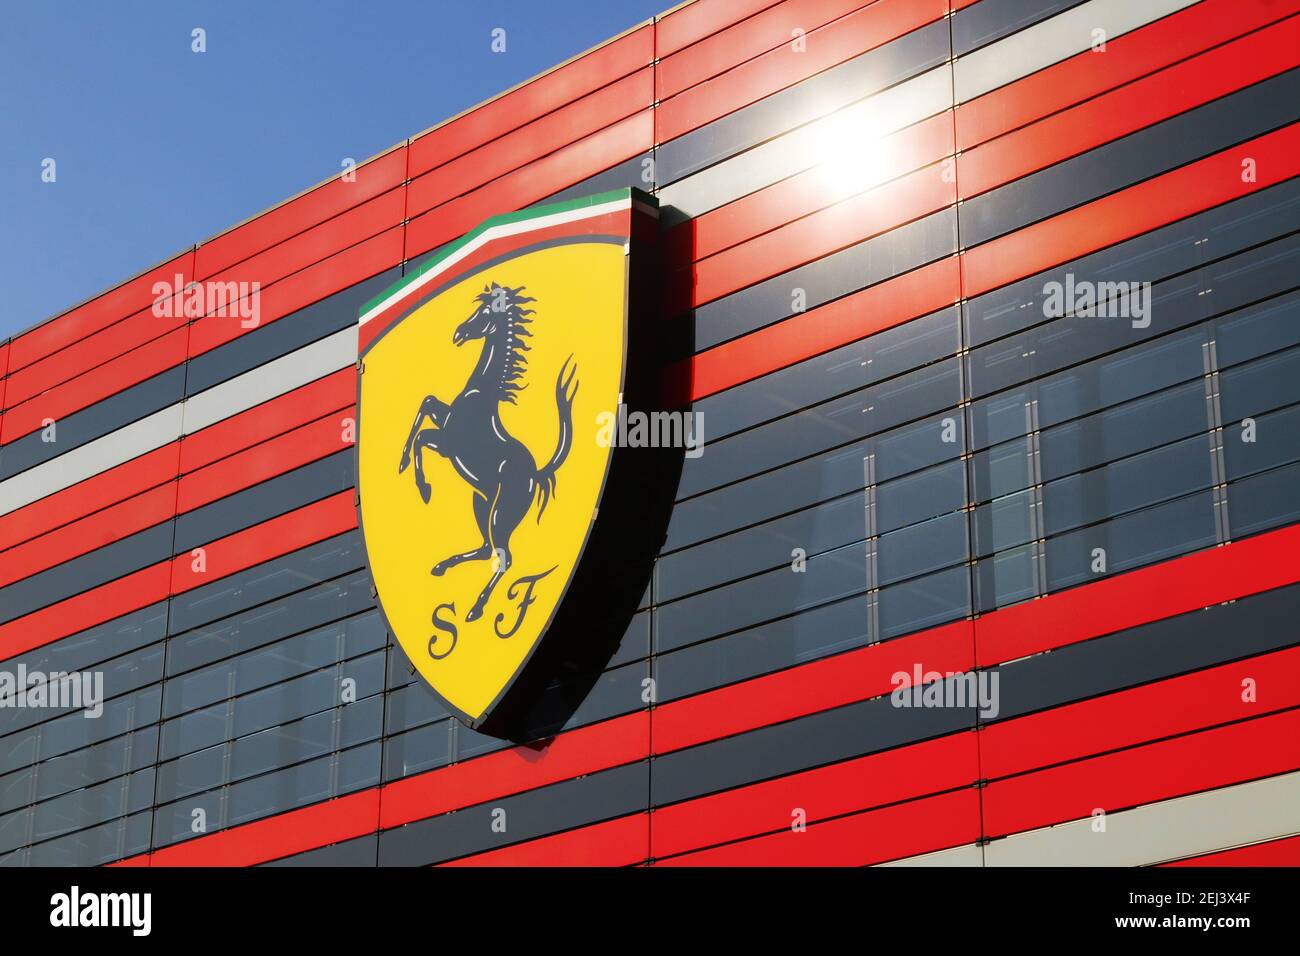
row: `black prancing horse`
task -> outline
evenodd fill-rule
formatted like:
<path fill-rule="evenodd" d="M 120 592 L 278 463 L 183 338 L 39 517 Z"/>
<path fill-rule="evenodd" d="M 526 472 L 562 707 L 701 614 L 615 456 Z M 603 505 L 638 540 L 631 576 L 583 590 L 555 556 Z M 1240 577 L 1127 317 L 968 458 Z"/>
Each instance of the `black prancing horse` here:
<path fill-rule="evenodd" d="M 430 448 L 450 461 L 458 474 L 472 487 L 474 517 L 484 540 L 478 548 L 440 560 L 430 572 L 437 577 L 464 561 L 486 560 L 498 554 L 500 559 L 465 620 L 478 620 L 496 584 L 511 565 L 510 538 L 537 498 L 539 521 L 556 486 L 556 473 L 569 453 L 572 437 L 572 406 L 578 387 L 569 355 L 556 378 L 555 395 L 559 421 L 558 443 L 548 463 L 539 469 L 528 447 L 509 434 L 499 416 L 500 402 L 515 404 L 516 393 L 527 387 L 520 383 L 526 369 L 531 309 L 522 307 L 535 299 L 521 295 L 524 286 L 512 289 L 493 283 L 476 297 L 476 310 L 455 330 L 452 340 L 456 347 L 476 338 L 484 340 L 479 360 L 463 388 L 449 406 L 431 394 L 422 401 L 403 449 L 398 473 L 404 472 L 414 458 L 415 484 L 427 505 L 432 491 L 424 473 L 422 451 Z M 420 428 L 427 417 L 435 427 Z"/>

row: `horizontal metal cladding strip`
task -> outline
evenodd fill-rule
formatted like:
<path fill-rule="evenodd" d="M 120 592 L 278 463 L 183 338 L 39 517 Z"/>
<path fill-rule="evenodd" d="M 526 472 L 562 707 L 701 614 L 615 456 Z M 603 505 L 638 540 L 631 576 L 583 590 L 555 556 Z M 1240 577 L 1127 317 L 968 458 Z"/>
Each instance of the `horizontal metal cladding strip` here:
<path fill-rule="evenodd" d="M 288 240 L 400 186 L 406 177 L 406 145 L 399 145 L 384 154 L 342 172 L 334 178 L 199 245 L 195 255 L 195 278 L 201 281 Z"/>
<path fill-rule="evenodd" d="M 1000 610 L 974 622 L 978 666 L 988 666 L 1063 646 L 1089 638 L 1290 584 L 1300 580 L 1300 526 L 1293 526 L 1198 552 Z"/>
<path fill-rule="evenodd" d="M 448 867 L 481 866 L 610 867 L 629 866 L 643 862 L 649 858 L 650 813 L 636 813 L 628 816 L 595 824 L 439 864 Z"/>
<path fill-rule="evenodd" d="M 250 294 L 249 288 L 253 282 L 266 286 L 401 224 L 405 213 L 405 188 L 397 188 L 380 195 L 203 280 L 198 289 L 207 289 L 234 284 L 235 294 L 225 307 L 227 315 L 248 304 L 244 301 Z M 214 311 L 209 294 L 205 292 L 205 316 L 210 318 L 221 314 Z"/>
<path fill-rule="evenodd" d="M 256 328 L 261 329 L 291 314 L 316 310 L 328 315 L 335 313 L 334 296 L 341 303 L 347 300 L 347 291 L 367 279 L 397 266 L 403 260 L 404 226 L 395 227 L 295 273 L 262 290 L 259 318 Z M 255 331 L 253 325 L 245 326 L 240 318 L 215 319 L 209 318 L 191 325 L 190 355 L 192 359 Z"/>
<path fill-rule="evenodd" d="M 1193 4 L 1197 0 L 1149 0 L 1139 5 L 1123 0 L 1091 0 L 957 59 L 955 65 L 955 91 L 958 102 L 965 102 L 1027 75 L 1091 48 L 1098 31 L 1109 41 Z"/>
<path fill-rule="evenodd" d="M 75 597 L 0 626 L 0 654 L 9 657 L 24 653 L 67 636 L 124 615 L 166 598 L 170 576 L 168 562 L 162 562 L 96 588 L 83 592 Z"/>
<path fill-rule="evenodd" d="M 954 204 L 956 200 L 955 184 L 939 163 L 909 173 L 901 178 L 798 219 L 697 262 L 670 277 L 666 294 L 666 310 L 669 315 L 703 304 L 816 259 Z"/>
<path fill-rule="evenodd" d="M 178 310 L 173 308 L 160 315 L 151 306 L 30 365 L 10 376 L 4 388 L 3 405 L 6 409 L 36 397 L 54 388 L 100 368 L 139 347 L 152 343 L 186 324 L 189 320 Z"/>
<path fill-rule="evenodd" d="M 896 685 L 893 679 L 898 672 L 910 674 L 918 662 L 924 672 L 960 673 L 973 666 L 971 623 L 962 621 L 921 632 L 897 641 L 886 641 L 678 701 L 664 704 L 654 709 L 654 753 L 664 754 L 817 712 L 852 704 L 890 692 Z"/>
<path fill-rule="evenodd" d="M 652 855 L 657 859 L 761 834 L 790 829 L 794 807 L 800 810 L 799 822 L 811 825 L 827 819 L 971 785 L 980 779 L 976 734 L 959 733 L 918 744 L 851 760 L 656 809 L 652 834 Z"/>
<path fill-rule="evenodd" d="M 58 423 L 98 403 L 185 364 L 187 328 L 179 328 L 144 346 L 6 411 L 4 421 L 3 443 L 7 446 L 24 437 L 40 431 L 52 421 Z"/>
<path fill-rule="evenodd" d="M 349 406 L 211 464 L 182 478 L 177 491 L 176 512 L 183 514 L 283 474 L 352 446 L 356 427 L 356 406 Z"/>
<path fill-rule="evenodd" d="M 177 476 L 180 453 L 179 443 L 171 442 L 5 515 L 0 523 L 0 549 L 12 548 L 116 505 L 129 503 L 132 498 L 171 481 Z"/>
<path fill-rule="evenodd" d="M 1293 17 L 1133 82 L 962 153 L 957 162 L 960 197 L 966 199 L 1070 157 L 1075 156 L 1295 67 L 1300 59 L 1300 18 Z M 1207 143 L 1197 142 L 1196 147 L 1203 152 Z M 1175 165 L 1177 157 L 1171 156 L 1167 166 Z"/>
<path fill-rule="evenodd" d="M 726 177 L 712 168 L 735 156 L 741 171 L 751 166 L 738 155 L 749 151 L 771 159 L 773 177 L 756 181 L 759 186 L 818 162 L 827 147 L 825 135 L 801 131 L 823 127 L 837 111 L 867 120 L 869 130 L 878 125 L 883 133 L 952 107 L 948 30 L 944 23 L 937 22 L 905 34 L 719 118 L 706 116 L 701 124 L 669 140 L 660 128 L 655 166 L 657 182 L 664 187 L 663 203 L 677 205 L 688 216 L 704 210 L 712 192 L 726 190 Z M 739 177 L 739 192 L 731 192 L 727 199 L 753 191 L 752 175 Z M 711 189 L 688 185 L 685 178 L 700 174 Z M 662 115 L 662 106 L 656 110 L 656 119 Z"/>
<path fill-rule="evenodd" d="M 728 27 L 775 5 L 780 0 L 732 0 L 726 4 L 699 2 L 682 4 L 656 19 L 656 52 L 659 57 L 665 58 L 691 45 L 699 42 Z"/>
<path fill-rule="evenodd" d="M 6 586 L 143 531 L 148 528 L 169 521 L 176 512 L 176 485 L 169 481 L 140 494 L 108 507 L 0 553 L 0 599 Z"/>
<path fill-rule="evenodd" d="M 883 158 L 878 168 L 860 176 L 839 174 L 834 164 L 811 167 L 671 228 L 664 238 L 664 259 L 673 264 L 699 261 L 808 215 L 816 213 L 888 179 L 907 174 L 952 154 L 952 117 L 942 113 L 883 137 L 877 145 Z M 877 202 L 889 202 L 889 191 L 876 193 Z"/>
<path fill-rule="evenodd" d="M 173 442 L 181 436 L 182 406 L 178 402 L 51 460 L 38 465 L 0 482 L 0 517 L 124 463 Z"/>
<path fill-rule="evenodd" d="M 377 832 L 256 865 L 271 867 L 312 867 L 329 866 L 372 867 L 376 865 L 378 840 Z"/>
<path fill-rule="evenodd" d="M 648 25 L 632 31 L 549 72 L 530 80 L 493 100 L 478 106 L 413 139 L 410 144 L 409 178 L 413 180 L 481 145 L 495 141 L 512 131 L 652 64 L 655 58 L 653 25 Z"/>
<path fill-rule="evenodd" d="M 1078 155 L 966 200 L 961 209 L 963 243 L 974 246 L 1121 189 L 1136 181 L 1145 180 L 1295 121 L 1300 111 L 1294 101 L 1300 94 L 1300 68 L 1282 73 Z M 1264 64 L 1265 56 L 1257 52 L 1251 60 Z"/>
<path fill-rule="evenodd" d="M 991 782 L 983 791 L 984 830 L 988 836 L 999 836 L 1080 819 L 1090 819 L 1096 807 L 1110 812 L 1295 770 L 1300 763 L 1300 708 L 1216 728 Z"/>
<path fill-rule="evenodd" d="M 0 486 L 22 473 L 49 467 L 85 446 L 91 446 L 129 425 L 149 419 L 183 399 L 185 368 L 180 365 L 61 419 L 45 419 L 37 432 L 30 433 L 3 447 L 3 455 L 0 459 Z"/>
<path fill-rule="evenodd" d="M 961 256 L 966 296 L 972 297 L 1040 271 L 1291 178 L 1300 172 L 1300 123 L 1295 123 L 1022 229 L 965 251 Z M 1253 160 L 1258 174 L 1253 181 L 1243 182 L 1243 161 Z"/>
<path fill-rule="evenodd" d="M 1300 671 L 1300 650 L 1291 647 L 1117 692 L 981 728 L 981 766 L 986 778 L 997 778 L 1115 750 L 1300 705 L 1300 690 L 1295 679 Z M 1195 650 L 1152 670 L 1159 677 L 1198 665 Z M 1258 700 L 1243 701 L 1243 686 L 1256 686 L 1261 690 Z M 1111 684 L 1132 684 L 1137 671 L 1130 665 L 1127 674 Z M 1219 658 L 1242 656 L 1222 647 L 1217 649 Z M 1105 650 L 1123 666 L 1124 662 L 1113 647 Z M 1265 642 L 1252 640 L 1245 653 Z M 1274 627 L 1273 645 L 1283 644 Z M 1014 664 L 1004 668 L 1004 675 L 1013 676 Z"/>
<path fill-rule="evenodd" d="M 1300 835 L 1275 840 L 1270 840 L 1199 856 L 1184 858 L 1162 864 L 1163 866 L 1182 867 L 1209 866 L 1214 867 L 1238 867 L 1295 866 L 1300 865 Z"/>
<path fill-rule="evenodd" d="M 1295 770 L 1300 763 L 1300 708 L 1237 723 L 1082 760 L 1028 774 L 994 781 L 984 788 L 984 831 L 989 836 L 1000 836 L 1079 819 L 1090 819 L 1095 808 L 1109 813 L 1162 800 Z"/>
<path fill-rule="evenodd" d="M 1300 208 L 1300 178 L 1293 178 L 1162 227 L 968 300 L 963 307 L 966 317 L 967 341 L 975 347 L 1034 325 L 1044 317 L 1043 303 L 1058 282 L 1061 290 L 1071 281 L 1105 282 L 1130 277 L 1140 267 L 1144 279 L 1153 283 L 1208 265 L 1207 258 L 1197 242 L 1213 234 L 1216 258 L 1233 255 L 1292 231 Z"/>
<path fill-rule="evenodd" d="M 186 436 L 180 450 L 180 473 L 185 474 L 212 464 L 266 440 L 279 436 L 329 413 L 348 408 L 356 399 L 356 369 L 345 367 Z"/>
<path fill-rule="evenodd" d="M 62 555 L 61 561 L 139 530 L 175 513 L 176 489 L 169 480 L 291 430 L 332 410 L 345 411 L 355 399 L 355 371 L 347 368 L 202 430 L 181 443 L 173 442 L 6 515 L 0 530 L 0 567 L 29 567 L 35 555 Z M 195 506 L 220 487 L 245 487 L 256 480 L 264 455 L 276 453 L 267 449 L 251 456 L 252 471 L 228 465 L 195 475 L 181 486 L 182 511 Z M 342 414 L 334 418 L 337 436 L 348 429 Z M 307 453 L 299 437 L 293 440 L 296 454 Z M 316 427 L 323 435 L 327 429 L 318 420 Z M 4 552 L 13 546 L 14 554 Z"/>
<path fill-rule="evenodd" d="M 948 257 L 808 312 L 801 313 L 700 354 L 673 369 L 671 374 L 685 380 L 692 400 L 700 399 L 869 335 L 956 303 L 960 298 L 958 257 Z"/>
<path fill-rule="evenodd" d="M 1108 38 L 1105 55 L 1097 55 L 1089 48 L 1058 64 L 1031 74 L 956 107 L 957 147 L 967 150 L 1048 115 L 1111 90 L 1300 10 L 1300 0 L 1204 0 L 1189 7 L 1118 37 Z"/>
<path fill-rule="evenodd" d="M 207 542 L 222 538 L 353 487 L 355 483 L 355 459 L 350 446 L 345 450 L 332 452 L 292 469 L 250 484 L 223 497 L 178 515 L 175 524 L 174 554 L 182 554 Z"/>
<path fill-rule="evenodd" d="M 691 410 L 700 414 L 707 425 L 707 440 L 713 443 L 734 433 L 780 418 L 798 409 L 802 409 L 956 355 L 960 349 L 960 316 L 955 306 L 885 330 L 694 402 Z"/>
<path fill-rule="evenodd" d="M 78 671 L 127 654 L 163 639 L 166 634 L 167 607 L 165 602 L 160 602 L 45 645 L 21 656 L 10 658 L 4 662 L 5 669 L 13 669 L 19 661 L 24 662 L 30 671 Z M 12 754 L 6 753 L 0 764 L 0 774 L 15 769 Z M 53 748 L 40 751 L 41 759 L 63 753 L 64 749 Z M 82 745 L 83 738 L 73 736 L 72 750 Z M 111 731 L 105 736 L 112 736 L 116 731 Z"/>
<path fill-rule="evenodd" d="M 947 0 L 879 0 L 807 34 L 801 49 L 788 42 L 660 103 L 656 113 L 656 137 L 659 142 L 669 141 L 872 49 L 943 18 L 947 11 Z"/>
<path fill-rule="evenodd" d="M 541 745 L 517 746 L 385 785 L 380 826 L 385 830 L 446 812 L 601 770 L 646 759 L 649 754 L 650 712 L 638 711 L 560 735 Z"/>
<path fill-rule="evenodd" d="M 951 21 L 953 36 L 954 56 L 958 57 L 1062 12 L 1070 7 L 1078 5 L 1082 0 L 995 0 L 971 4 L 968 8 L 954 9 Z"/>
<path fill-rule="evenodd" d="M 632 763 L 457 810 L 454 814 L 440 815 L 381 832 L 379 840 L 379 866 L 421 866 L 470 855 L 648 809 L 647 798 L 650 774 L 649 760 Z M 504 831 L 493 823 L 504 813 L 509 824 Z"/>
<path fill-rule="evenodd" d="M 399 276 L 395 267 L 379 274 L 209 352 L 191 359 L 187 366 L 186 387 L 187 395 L 194 395 L 246 372 L 252 371 L 334 333 L 355 329 L 359 311 L 366 300 Z"/>
<path fill-rule="evenodd" d="M 261 366 L 238 375 L 187 399 L 184 405 L 184 434 L 189 435 L 339 369 L 356 363 L 356 329 L 348 327 Z"/>
<path fill-rule="evenodd" d="M 417 178 L 410 183 L 407 216 L 412 217 L 472 191 L 485 183 L 512 172 L 561 147 L 581 139 L 653 105 L 653 68 L 647 67 L 634 73 L 515 130 L 493 139 Z"/>
<path fill-rule="evenodd" d="M 563 147 L 483 186 L 472 192 L 443 204 L 411 220 L 407 226 L 405 258 L 409 259 L 458 237 L 491 216 L 523 208 L 568 186 L 597 174 L 653 147 L 653 111 L 647 108 L 577 142 Z"/>
<path fill-rule="evenodd" d="M 161 282 L 170 289 L 177 273 L 187 284 L 193 277 L 194 253 L 191 249 L 99 296 L 17 336 L 11 341 L 8 369 L 10 375 L 27 366 L 153 305 L 160 295 L 154 286 Z"/>
<path fill-rule="evenodd" d="M 951 734 L 974 727 L 975 707 L 898 707 L 888 695 L 748 731 L 726 738 L 656 756 L 650 796 L 656 807 L 747 784 Z"/>
<path fill-rule="evenodd" d="M 225 382 L 191 398 L 166 407 L 0 482 L 0 515 L 4 515 L 170 443 L 186 434 L 191 434 L 356 362 L 356 331 L 350 327 Z"/>
<path fill-rule="evenodd" d="M 985 848 L 985 866 L 1145 866 L 1169 861 L 1192 853 L 1204 853 L 1247 842 L 1300 833 L 1300 773 L 1288 773 L 1266 779 L 1152 803 L 1132 809 L 1106 815 L 1104 831 L 1096 828 L 1094 818 L 1018 834 L 989 843 Z M 1247 860 L 1222 859 L 1217 865 L 1261 865 Z"/>
<path fill-rule="evenodd" d="M 886 867 L 983 867 L 983 847 L 979 844 L 970 844 L 885 862 L 878 865 Z"/>
<path fill-rule="evenodd" d="M 275 557 L 337 535 L 356 527 L 355 493 L 349 489 L 279 516 L 256 526 L 205 544 L 201 549 L 202 557 L 188 553 L 177 556 L 172 562 L 171 594 L 180 594 L 241 570 L 249 568 Z"/>
<path fill-rule="evenodd" d="M 798 833 L 788 826 L 781 832 L 657 861 L 655 865 L 674 866 L 862 866 L 973 842 L 980 834 L 980 791 L 970 788 L 810 825 Z"/>
<path fill-rule="evenodd" d="M 698 307 L 677 318 L 676 338 L 682 340 L 674 355 L 701 351 L 776 324 L 798 313 L 796 309 L 813 310 L 829 302 L 897 277 L 918 267 L 955 254 L 957 247 L 957 217 L 955 208 L 947 208 Z"/>
<path fill-rule="evenodd" d="M 330 835 L 330 843 L 374 832 L 379 815 L 379 791 L 373 788 L 164 848 L 124 860 L 114 865 L 133 866 L 244 866 L 320 846 L 322 835 Z"/>
<path fill-rule="evenodd" d="M 655 99 L 662 101 L 740 65 L 746 61 L 782 45 L 796 43 L 807 34 L 866 5 L 871 0 L 785 0 L 738 22 L 671 54 L 661 54 L 656 69 Z"/>

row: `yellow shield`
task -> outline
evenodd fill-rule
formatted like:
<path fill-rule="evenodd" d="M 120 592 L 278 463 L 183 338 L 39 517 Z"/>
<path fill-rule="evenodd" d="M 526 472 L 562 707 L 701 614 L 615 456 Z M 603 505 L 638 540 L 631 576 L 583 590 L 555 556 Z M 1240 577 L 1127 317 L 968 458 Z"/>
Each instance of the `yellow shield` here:
<path fill-rule="evenodd" d="M 492 220 L 367 306 L 362 318 L 358 445 L 359 510 L 370 568 L 388 626 L 419 672 L 462 720 L 479 727 L 528 663 L 563 600 L 595 521 L 611 458 L 609 442 L 600 440 L 599 423 L 617 414 L 623 391 L 627 340 L 628 190 Z"/>

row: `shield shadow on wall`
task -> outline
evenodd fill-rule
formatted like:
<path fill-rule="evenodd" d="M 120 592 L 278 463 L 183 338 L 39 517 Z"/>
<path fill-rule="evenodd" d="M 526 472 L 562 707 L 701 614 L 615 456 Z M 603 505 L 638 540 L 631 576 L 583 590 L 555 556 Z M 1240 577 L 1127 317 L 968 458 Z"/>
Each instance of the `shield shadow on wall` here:
<path fill-rule="evenodd" d="M 684 449 L 627 446 L 607 422 L 662 407 L 665 393 L 658 303 L 657 210 L 653 197 L 626 189 L 492 218 L 365 306 L 359 329 L 358 511 L 370 568 L 389 631 L 448 710 L 473 730 L 520 742 L 547 738 L 569 723 L 617 653 L 643 603 L 666 529 Z M 643 706 L 644 681 L 639 681 L 626 711 Z"/>

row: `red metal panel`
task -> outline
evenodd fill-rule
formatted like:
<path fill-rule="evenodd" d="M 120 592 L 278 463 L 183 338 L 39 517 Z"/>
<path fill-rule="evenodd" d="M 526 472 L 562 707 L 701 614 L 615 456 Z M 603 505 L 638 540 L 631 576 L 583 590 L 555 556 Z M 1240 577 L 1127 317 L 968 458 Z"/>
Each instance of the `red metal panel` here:
<path fill-rule="evenodd" d="M 1300 580 L 1300 524 L 1174 559 L 986 614 L 975 622 L 976 655 L 979 666 L 988 666 L 1289 584 Z"/>
<path fill-rule="evenodd" d="M 1290 178 L 1300 172 L 1300 122 L 1233 147 L 966 251 L 962 256 L 965 296 L 974 296 L 1153 229 Z M 1243 182 L 1243 161 L 1255 160 L 1257 181 Z"/>
<path fill-rule="evenodd" d="M 1271 841 L 1161 864 L 1168 867 L 1293 867 L 1300 866 L 1300 835 Z"/>
<path fill-rule="evenodd" d="M 679 391 L 684 387 L 693 399 L 702 398 L 957 302 L 960 298 L 958 257 L 951 256 L 810 311 L 799 314 L 699 354 L 673 369 L 671 376 Z"/>
<path fill-rule="evenodd" d="M 340 176 L 201 245 L 196 252 L 196 278 L 203 280 L 239 262 L 268 249 L 400 186 L 406 177 L 406 146 L 401 146 L 356 168 L 354 181 L 346 181 Z"/>
<path fill-rule="evenodd" d="M 1300 0 L 1207 0 L 1141 28 L 1108 41 L 1104 56 L 1090 50 L 956 107 L 957 141 L 963 151 L 1049 114 L 1115 88 L 1199 52 L 1300 11 Z"/>
<path fill-rule="evenodd" d="M 175 514 L 176 490 L 174 483 L 164 484 L 0 553 L 0 588 L 170 519 Z"/>
<path fill-rule="evenodd" d="M 394 189 L 360 205 L 217 274 L 207 280 L 215 283 L 236 282 L 257 282 L 266 287 L 286 276 L 322 261 L 339 252 L 401 223 L 405 214 L 405 189 Z M 238 325 L 239 319 L 235 317 L 225 322 Z"/>
<path fill-rule="evenodd" d="M 805 52 L 797 52 L 788 44 L 753 59 L 660 104 L 657 114 L 657 140 L 664 142 L 690 131 L 938 19 L 947 13 L 947 0 L 877 0 L 869 6 L 808 34 Z"/>
<path fill-rule="evenodd" d="M 656 809 L 652 837 L 652 855 L 658 859 L 712 845 L 790 828 L 796 811 L 802 811 L 802 821 L 810 825 L 834 817 L 974 784 L 980 778 L 976 734 L 968 732 L 928 741 Z"/>
<path fill-rule="evenodd" d="M 379 789 L 369 789 L 180 843 L 118 862 L 114 866 L 249 866 L 375 832 L 379 805 Z"/>
<path fill-rule="evenodd" d="M 660 54 L 655 99 L 665 100 L 697 84 L 727 71 L 749 59 L 795 41 L 796 30 L 809 33 L 866 5 L 872 0 L 784 0 L 784 1 L 671 55 Z"/>
<path fill-rule="evenodd" d="M 614 867 L 635 865 L 648 859 L 650 816 L 647 812 L 632 815 L 443 863 L 443 867 L 490 866 L 525 867 L 530 866 L 559 867 Z"/>
<path fill-rule="evenodd" d="M 179 594 L 357 527 L 354 489 L 349 489 L 245 530 L 233 534 L 176 557 L 171 562 L 171 594 Z M 195 560 L 194 551 L 203 551 L 203 562 Z"/>
<path fill-rule="evenodd" d="M 187 475 L 180 480 L 176 504 L 177 513 L 182 514 L 326 456 L 350 446 L 353 442 L 345 440 L 349 431 L 354 435 L 356 427 L 356 407 L 351 406 L 252 447 Z"/>
<path fill-rule="evenodd" d="M 399 225 L 324 260 L 313 264 L 261 290 L 260 329 L 272 322 L 396 265 L 401 262 L 404 228 Z M 236 319 L 195 322 L 191 327 L 190 357 L 195 357 L 254 330 L 245 327 Z"/>
<path fill-rule="evenodd" d="M 1089 817 L 1096 808 L 1112 812 L 1300 768 L 1300 708 L 1284 712 L 989 783 L 984 792 L 985 834 L 998 836 Z"/>
<path fill-rule="evenodd" d="M 11 345 L 10 369 L 11 373 L 142 310 L 151 307 L 156 297 L 154 283 L 165 283 L 170 289 L 179 273 L 182 286 L 192 278 L 193 254 L 190 250 L 136 278 L 131 280 L 64 314 L 15 338 Z"/>
<path fill-rule="evenodd" d="M 166 597 L 170 562 L 161 562 L 0 626 L 0 659 L 12 657 L 51 643 L 61 638 L 139 609 Z"/>
<path fill-rule="evenodd" d="M 210 426 L 184 438 L 181 443 L 180 458 L 180 473 L 185 474 L 352 404 L 356 397 L 356 369 L 350 366 Z"/>
<path fill-rule="evenodd" d="M 450 201 L 414 219 L 408 224 L 406 258 L 412 258 L 464 234 L 492 215 L 515 211 L 650 149 L 653 135 L 652 110 L 644 110 L 578 142 L 571 144 L 490 183 L 469 194 Z"/>
<path fill-rule="evenodd" d="M 653 101 L 653 69 L 646 68 L 479 147 L 413 181 L 409 186 L 408 216 L 412 217 L 469 192 L 483 184 L 522 167 L 554 150 L 592 134 L 640 110 L 650 107 Z"/>
<path fill-rule="evenodd" d="M 774 5 L 779 0 L 727 0 L 721 3 L 714 0 L 698 0 L 667 14 L 656 22 L 656 50 L 659 57 L 665 58 L 731 25 Z"/>
<path fill-rule="evenodd" d="M 681 866 L 858 866 L 875 864 L 974 842 L 980 835 L 980 792 L 972 788 L 815 824 L 802 833 L 788 828 L 782 832 L 658 861 L 656 865 Z"/>
<path fill-rule="evenodd" d="M 11 376 L 4 398 L 5 408 L 20 403 L 120 356 L 145 343 L 151 342 L 189 321 L 172 309 L 172 317 L 156 314 L 149 308 L 70 345 L 54 354 L 31 364 Z"/>
<path fill-rule="evenodd" d="M 1293 68 L 1300 63 L 1300 17 L 1295 17 L 1220 47 L 975 148 L 958 157 L 958 179 L 963 200 L 1033 172 Z"/>
<path fill-rule="evenodd" d="M 956 186 L 941 164 L 937 163 L 799 219 L 702 260 L 672 277 L 667 308 L 669 315 L 698 306 L 949 206 L 956 202 Z"/>
<path fill-rule="evenodd" d="M 0 551 L 9 548 L 152 488 L 176 477 L 180 450 L 180 443 L 174 442 L 0 517 Z"/>
<path fill-rule="evenodd" d="M 387 829 L 461 808 L 647 758 L 649 754 L 649 713 L 640 711 L 557 735 L 546 741 L 511 748 L 387 784 L 384 788 L 380 822 L 381 828 Z"/>
<path fill-rule="evenodd" d="M 900 639 L 884 642 L 671 702 L 655 707 L 652 720 L 654 753 L 661 754 L 888 693 L 897 686 L 892 677 L 901 671 L 910 675 L 918 664 L 923 671 L 960 672 L 971 669 L 973 644 L 971 622 L 959 621 Z"/>
<path fill-rule="evenodd" d="M 1001 777 L 1177 735 L 1300 705 L 1300 648 L 1290 648 L 1026 716 L 985 726 L 979 733 L 981 762 L 985 778 Z M 1258 701 L 1242 701 L 1243 679 L 1252 678 L 1259 691 Z"/>
<path fill-rule="evenodd" d="M 790 222 L 833 205 L 859 192 L 849 177 L 838 179 L 821 167 L 813 167 L 683 223 L 666 233 L 666 261 L 676 264 L 698 261 Z M 880 179 L 891 179 L 938 161 L 953 152 L 952 117 L 949 111 L 929 118 L 882 139 L 878 148 L 889 164 Z"/>
<path fill-rule="evenodd" d="M 26 435 L 40 430 L 47 419 L 58 420 L 151 377 L 183 363 L 185 359 L 188 329 L 183 327 L 79 376 L 53 389 L 8 410 L 5 415 L 0 443 L 8 444 Z"/>
<path fill-rule="evenodd" d="M 647 25 L 576 59 L 450 121 L 415 139 L 410 146 L 409 178 L 413 179 L 481 145 L 492 141 L 522 125 L 651 64 L 654 58 L 654 31 L 652 25 Z"/>

